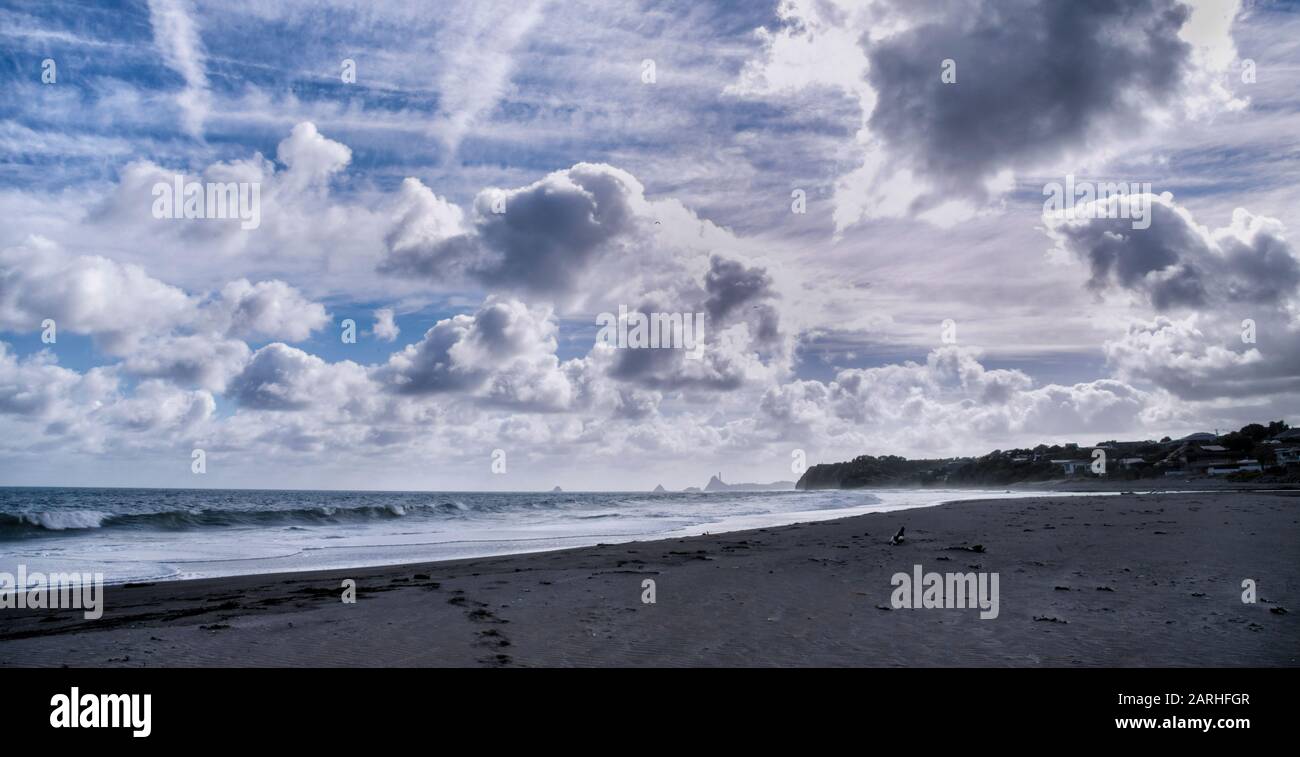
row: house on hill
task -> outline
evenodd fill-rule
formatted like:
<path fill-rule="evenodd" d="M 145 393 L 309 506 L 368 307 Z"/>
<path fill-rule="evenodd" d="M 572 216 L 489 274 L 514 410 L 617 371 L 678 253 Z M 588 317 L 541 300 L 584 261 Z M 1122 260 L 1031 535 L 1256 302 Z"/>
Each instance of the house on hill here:
<path fill-rule="evenodd" d="M 1191 475 L 1211 475 L 1208 470 L 1215 468 L 1236 470 L 1237 462 L 1228 449 L 1223 446 L 1212 444 L 1184 443 L 1158 463 L 1168 473 L 1177 473 Z"/>
<path fill-rule="evenodd" d="M 1067 476 L 1083 475 L 1089 473 L 1092 461 L 1088 459 L 1055 459 L 1050 461 L 1051 465 L 1060 467 Z"/>
<path fill-rule="evenodd" d="M 1207 469 L 1208 475 L 1213 476 L 1224 475 L 1241 472 L 1262 472 L 1262 467 L 1258 461 L 1253 459 L 1241 459 L 1230 465 L 1226 466 L 1213 466 Z"/>
<path fill-rule="evenodd" d="M 1284 445 L 1273 448 L 1277 464 L 1283 466 L 1300 463 L 1300 446 L 1290 447 Z"/>
<path fill-rule="evenodd" d="M 1277 465 L 1284 466 L 1300 463 L 1300 427 L 1285 430 L 1262 442 L 1262 448 L 1272 452 Z"/>
<path fill-rule="evenodd" d="M 1284 444 L 1295 444 L 1300 445 L 1300 428 L 1294 428 L 1282 432 L 1272 437 L 1272 441 Z"/>

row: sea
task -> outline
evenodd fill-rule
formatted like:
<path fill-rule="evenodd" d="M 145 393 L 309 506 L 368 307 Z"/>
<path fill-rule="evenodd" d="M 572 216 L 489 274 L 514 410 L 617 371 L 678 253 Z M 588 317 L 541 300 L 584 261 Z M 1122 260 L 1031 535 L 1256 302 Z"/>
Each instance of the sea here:
<path fill-rule="evenodd" d="M 1043 492 L 928 489 L 666 493 L 600 492 L 422 492 L 0 487 L 0 573 L 16 575 L 20 564 L 29 572 L 102 573 L 107 584 L 372 566 L 555 550 L 575 547 L 717 533 L 937 505 L 949 501 L 1041 496 Z"/>

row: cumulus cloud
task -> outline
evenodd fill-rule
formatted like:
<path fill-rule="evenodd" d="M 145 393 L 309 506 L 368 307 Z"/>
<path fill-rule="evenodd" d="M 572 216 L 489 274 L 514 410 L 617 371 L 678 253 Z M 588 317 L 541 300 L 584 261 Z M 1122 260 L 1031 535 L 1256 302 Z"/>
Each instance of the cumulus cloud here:
<path fill-rule="evenodd" d="M 278 145 L 274 161 L 258 152 L 239 158 L 196 166 L 137 159 L 122 165 L 117 183 L 83 192 L 78 223 L 50 225 L 43 233 L 68 249 L 97 248 L 119 262 L 133 262 L 169 281 L 192 290 L 210 289 L 226 283 L 232 269 L 251 279 L 280 279 L 313 288 L 313 295 L 345 288 L 354 291 L 374 283 L 376 261 L 385 248 L 385 239 L 408 202 L 402 192 L 392 193 L 366 186 L 350 193 L 343 190 L 353 154 L 348 146 L 323 135 L 312 122 L 299 122 Z M 154 212 L 157 185 L 171 187 L 181 177 L 185 182 L 243 184 L 245 217 L 233 211 L 225 218 L 156 218 Z"/>
<path fill-rule="evenodd" d="M 1186 398 L 1246 397 L 1296 391 L 1300 386 L 1300 254 L 1293 248 L 1280 221 L 1236 209 L 1228 226 L 1212 230 L 1197 224 L 1191 213 L 1168 197 L 1146 196 L 1131 196 L 1114 202 L 1150 202 L 1150 228 L 1134 229 L 1130 221 L 1117 218 L 1045 218 L 1046 229 L 1055 243 L 1054 254 L 1082 261 L 1089 270 L 1088 287 L 1099 294 L 1115 291 L 1130 293 L 1143 306 L 1166 315 L 1135 321 L 1122 336 L 1106 342 L 1103 348 L 1109 363 L 1128 381 L 1148 381 Z"/>
<path fill-rule="evenodd" d="M 195 296 L 152 277 L 137 265 L 121 264 L 99 256 L 70 256 L 45 239 L 32 239 L 25 245 L 0 251 L 0 329 L 36 333 L 45 319 L 52 319 L 59 334 L 77 333 L 92 336 L 101 350 L 122 360 L 120 367 L 129 374 L 148 379 L 165 379 L 178 385 L 219 392 L 242 369 L 251 352 L 243 339 L 304 340 L 331 321 L 323 306 L 305 299 L 300 292 L 282 281 L 233 281 L 211 296 Z"/>
<path fill-rule="evenodd" d="M 1158 311 L 1236 303 L 1251 303 L 1272 309 L 1300 293 L 1300 257 L 1285 238 L 1282 222 L 1237 209 L 1229 226 L 1211 231 L 1197 224 L 1189 210 L 1176 204 L 1170 196 L 1130 195 L 1095 204 L 1101 211 L 1078 214 L 1084 217 L 1045 216 L 1044 221 L 1058 249 L 1085 262 L 1090 267 L 1089 289 L 1100 292 L 1115 288 L 1138 292 Z M 1136 230 L 1127 218 L 1133 212 L 1125 206 L 1150 205 L 1150 227 Z"/>
<path fill-rule="evenodd" d="M 802 380 L 771 388 L 762 397 L 759 409 L 786 437 L 812 439 L 825 446 L 884 452 L 909 449 L 921 454 L 950 454 L 968 446 L 972 439 L 993 436 L 1011 442 L 1090 433 L 1120 433 L 1141 427 L 1150 413 L 1159 411 L 1160 399 L 1119 381 L 1103 380 L 1075 384 L 1038 386 L 1022 371 L 985 368 L 971 350 L 950 346 L 931 351 L 925 363 L 907 362 L 874 368 L 842 370 L 829 382 Z"/>
<path fill-rule="evenodd" d="M 458 364 L 451 358 L 451 351 L 466 338 L 475 322 L 474 316 L 460 315 L 442 320 L 426 332 L 422 339 L 390 357 L 384 374 L 390 384 L 403 393 L 422 394 L 458 390 L 477 387 L 486 379 L 486 373 L 479 367 Z"/>
<path fill-rule="evenodd" d="M 53 353 L 45 351 L 24 357 L 15 356 L 8 345 L 0 341 L 0 429 L 0 453 L 23 454 L 44 449 L 81 450 L 99 454 L 110 448 L 120 451 L 130 448 L 173 443 L 209 421 L 216 409 L 212 394 L 202 390 L 184 390 L 160 379 L 143 381 L 129 394 L 124 393 L 113 367 L 96 367 L 81 373 L 58 365 Z"/>
<path fill-rule="evenodd" d="M 573 395 L 568 379 L 555 356 L 557 328 L 550 309 L 545 307 L 531 308 L 515 299 L 489 298 L 475 313 L 442 320 L 429 329 L 421 340 L 392 355 L 377 372 L 378 379 L 402 395 L 427 395 L 452 392 L 471 392 L 483 400 L 503 405 L 558 409 L 568 405 Z"/>
<path fill-rule="evenodd" d="M 1122 336 L 1107 341 L 1103 347 L 1107 360 L 1126 380 L 1151 382 L 1184 398 L 1202 400 L 1224 397 L 1243 399 L 1276 393 L 1300 391 L 1300 324 L 1287 325 L 1285 321 L 1268 320 L 1258 343 L 1243 343 L 1241 323 L 1224 317 L 1194 313 L 1182 318 L 1157 317 L 1152 320 L 1133 323 Z"/>
<path fill-rule="evenodd" d="M 382 308 L 374 311 L 375 322 L 372 328 L 372 333 L 376 338 L 391 342 L 395 341 L 400 332 L 400 327 L 395 323 L 393 310 L 388 308 Z"/>
<path fill-rule="evenodd" d="M 462 235 L 464 231 L 464 213 L 458 206 L 439 196 L 417 179 L 408 177 L 402 183 L 395 202 L 395 220 L 386 235 L 385 242 L 390 254 L 387 266 L 393 270 L 431 276 L 448 273 L 434 265 L 434 259 L 440 256 L 433 249 L 445 240 Z M 454 258 L 448 250 L 441 257 Z M 463 274 L 463 270 L 455 273 Z"/>
<path fill-rule="evenodd" d="M 121 398 L 103 411 L 104 418 L 113 426 L 135 432 L 184 431 L 199 425 L 211 418 L 215 411 L 215 401 L 211 394 L 203 390 L 187 391 L 161 380 L 149 380 L 140 383 L 129 397 Z"/>
<path fill-rule="evenodd" d="M 20 332 L 36 331 L 44 319 L 53 319 L 59 329 L 95 335 L 107 352 L 120 355 L 130 351 L 145 334 L 167 332 L 193 318 L 197 302 L 182 290 L 151 277 L 139 266 L 119 263 L 97 255 L 69 256 L 47 240 L 36 238 L 24 245 L 0 251 L 0 328 Z"/>
<path fill-rule="evenodd" d="M 556 172 L 528 186 L 511 191 L 495 189 L 482 191 L 476 199 L 471 231 L 435 239 L 428 230 L 455 230 L 459 219 L 434 198 L 404 186 L 403 191 L 415 194 L 412 211 L 408 211 L 390 234 L 391 253 L 382 266 L 384 271 L 430 277 L 448 274 L 468 276 L 480 284 L 550 297 L 566 296 L 581 286 L 597 256 L 629 255 L 636 236 L 631 233 L 637 223 L 636 208 L 644 206 L 643 187 L 632 175 L 608 165 L 579 164 L 568 170 Z"/>
<path fill-rule="evenodd" d="M 330 317 L 322 305 L 308 300 L 297 290 L 284 282 L 275 280 L 251 283 L 245 279 L 239 279 L 224 286 L 219 295 L 206 309 L 205 316 L 225 334 L 242 338 L 262 338 L 301 341 L 330 322 Z"/>
<path fill-rule="evenodd" d="M 276 154 L 277 160 L 288 168 L 285 178 L 285 188 L 291 191 L 301 191 L 310 187 L 321 187 L 335 174 L 346 168 L 352 157 L 351 149 L 339 142 L 323 137 L 312 122 L 304 122 L 295 125 L 289 136 L 279 143 Z"/>
<path fill-rule="evenodd" d="M 350 361 L 330 363 L 299 349 L 278 342 L 267 345 L 256 352 L 240 374 L 231 381 L 227 394 L 238 402 L 241 407 L 256 410 L 290 411 L 327 406 L 342 407 L 358 401 L 364 401 L 375 391 L 364 368 Z"/>
<path fill-rule="evenodd" d="M 82 374 L 59 366 L 53 354 L 47 351 L 23 358 L 14 354 L 8 344 L 0 341 L 0 413 L 21 416 L 54 423 L 71 422 L 82 409 L 93 410 L 103 405 L 117 389 L 117 381 L 108 370 L 97 370 Z"/>
<path fill-rule="evenodd" d="M 37 238 L 22 246 L 0 250 L 0 327 L 22 332 L 35 328 L 47 317 L 55 320 L 59 328 L 95 336 L 107 351 L 118 356 L 130 352 L 145 335 L 156 336 L 188 329 L 239 338 L 273 338 L 301 341 L 330 321 L 323 305 L 309 301 L 296 288 L 277 280 L 252 283 L 243 278 L 231 282 L 210 298 L 197 297 L 149 275 L 142 267 L 92 255 L 70 256 L 48 241 Z"/>
<path fill-rule="evenodd" d="M 244 341 L 208 334 L 189 334 L 185 335 L 169 335 L 145 339 L 137 348 L 127 355 L 122 363 L 123 371 L 138 377 L 163 379 L 182 387 L 196 387 L 216 392 L 223 392 L 231 378 L 242 371 L 252 352 Z"/>
<path fill-rule="evenodd" d="M 548 302 L 568 311 L 588 306 L 602 311 L 648 296 L 669 300 L 698 300 L 712 255 L 724 253 L 730 261 L 753 256 L 752 245 L 671 199 L 647 199 L 643 185 L 630 173 L 610 165 L 581 163 L 516 189 L 488 188 L 477 194 L 468 215 L 413 178 L 405 181 L 394 204 L 393 220 L 385 237 L 386 255 L 378 268 L 387 274 L 445 289 L 467 286 Z"/>

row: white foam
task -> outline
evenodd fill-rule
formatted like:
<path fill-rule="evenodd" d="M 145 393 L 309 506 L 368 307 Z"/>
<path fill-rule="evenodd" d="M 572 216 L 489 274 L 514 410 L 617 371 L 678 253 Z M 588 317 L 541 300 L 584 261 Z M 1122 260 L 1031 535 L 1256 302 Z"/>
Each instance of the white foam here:
<path fill-rule="evenodd" d="M 23 513 L 22 517 L 27 523 L 39 526 L 48 530 L 93 529 L 101 527 L 104 520 L 109 517 L 109 514 L 96 511 L 56 511 L 48 512 Z"/>

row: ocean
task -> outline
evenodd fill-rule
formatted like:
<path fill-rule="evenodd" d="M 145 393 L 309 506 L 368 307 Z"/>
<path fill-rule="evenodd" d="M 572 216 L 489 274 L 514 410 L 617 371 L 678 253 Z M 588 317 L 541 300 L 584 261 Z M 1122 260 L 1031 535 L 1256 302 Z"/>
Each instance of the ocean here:
<path fill-rule="evenodd" d="M 0 487 L 0 572 L 15 574 L 20 563 L 29 571 L 103 573 L 106 583 L 117 583 L 370 566 L 497 555 L 722 532 L 933 505 L 952 500 L 1033 496 L 1042 492 L 919 489 L 794 492 L 642 493 L 407 492 Z"/>

